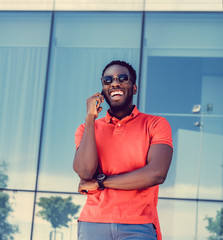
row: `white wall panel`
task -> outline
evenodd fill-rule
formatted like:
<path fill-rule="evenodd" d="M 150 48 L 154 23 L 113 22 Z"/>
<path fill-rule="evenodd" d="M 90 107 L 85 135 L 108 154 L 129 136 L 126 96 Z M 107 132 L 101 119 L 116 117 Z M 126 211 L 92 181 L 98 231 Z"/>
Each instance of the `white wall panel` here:
<path fill-rule="evenodd" d="M 45 11 L 49 11 L 53 10 L 53 0 L 0 0 L 0 10 L 6 11 L 10 10 L 11 11 L 22 10 L 37 11 L 35 10 Z"/>
<path fill-rule="evenodd" d="M 146 0 L 145 9 L 147 11 L 222 11 L 223 7 L 222 6 L 222 0 Z"/>
<path fill-rule="evenodd" d="M 223 5 L 222 0 L 0 0 L 0 10 L 34 10 L 49 11 L 53 10 L 60 11 L 140 11 L 144 10 L 149 11 L 223 11 Z"/>

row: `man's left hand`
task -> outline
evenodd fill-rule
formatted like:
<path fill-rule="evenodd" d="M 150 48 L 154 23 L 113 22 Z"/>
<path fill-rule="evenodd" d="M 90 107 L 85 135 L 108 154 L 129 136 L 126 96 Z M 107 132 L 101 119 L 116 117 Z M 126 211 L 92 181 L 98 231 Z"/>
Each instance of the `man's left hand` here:
<path fill-rule="evenodd" d="M 90 181 L 88 181 L 81 179 L 79 184 L 78 191 L 79 193 L 83 194 L 87 195 L 85 194 L 90 194 L 94 193 L 98 191 L 99 186 L 97 182 L 98 181 L 94 179 Z"/>

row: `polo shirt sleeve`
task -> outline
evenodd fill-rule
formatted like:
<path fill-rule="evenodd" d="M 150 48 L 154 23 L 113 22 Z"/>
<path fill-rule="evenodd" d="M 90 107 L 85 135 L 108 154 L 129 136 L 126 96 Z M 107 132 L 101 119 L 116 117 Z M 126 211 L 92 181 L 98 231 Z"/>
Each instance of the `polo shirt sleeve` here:
<path fill-rule="evenodd" d="M 155 144 L 166 144 L 172 147 L 173 147 L 172 142 L 172 138 L 171 127 L 167 120 L 166 119 L 162 117 L 158 117 L 153 123 L 150 130 L 150 145 Z"/>
<path fill-rule="evenodd" d="M 77 150 L 79 146 L 84 132 L 85 125 L 83 124 L 81 125 L 80 125 L 77 129 L 75 133 L 75 142 L 76 148 Z"/>

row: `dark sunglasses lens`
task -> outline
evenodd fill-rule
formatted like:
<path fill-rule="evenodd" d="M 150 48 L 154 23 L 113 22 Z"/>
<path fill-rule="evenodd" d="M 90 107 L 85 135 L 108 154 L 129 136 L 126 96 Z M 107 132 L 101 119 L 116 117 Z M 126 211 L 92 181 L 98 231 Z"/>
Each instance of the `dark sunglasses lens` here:
<path fill-rule="evenodd" d="M 119 80 L 122 84 L 122 82 L 127 82 L 128 80 L 128 75 L 126 74 L 122 74 L 120 75 L 119 76 Z"/>
<path fill-rule="evenodd" d="M 112 77 L 110 76 L 106 76 L 102 78 L 104 84 L 107 85 L 111 84 L 112 82 Z"/>

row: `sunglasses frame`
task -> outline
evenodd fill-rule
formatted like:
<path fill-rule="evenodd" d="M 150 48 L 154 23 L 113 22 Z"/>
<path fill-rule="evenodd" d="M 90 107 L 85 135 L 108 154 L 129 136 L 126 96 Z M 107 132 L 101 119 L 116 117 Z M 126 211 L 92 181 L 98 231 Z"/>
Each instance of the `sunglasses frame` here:
<path fill-rule="evenodd" d="M 112 83 L 114 80 L 115 77 L 119 83 L 119 84 L 126 83 L 128 82 L 131 76 L 127 74 L 123 73 L 125 74 L 121 74 L 118 76 L 107 76 L 101 77 L 102 84 L 104 85 L 108 85 L 112 84 Z M 122 83 L 120 80 L 121 76 L 123 76 L 124 75 L 128 77 L 128 79 L 123 81 Z M 111 82 L 110 83 L 106 82 L 108 83 L 105 83 L 104 78 L 107 78 L 105 77 L 110 77 L 111 78 Z"/>

